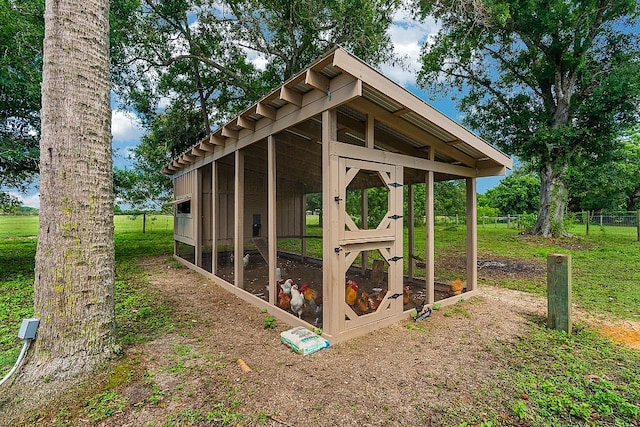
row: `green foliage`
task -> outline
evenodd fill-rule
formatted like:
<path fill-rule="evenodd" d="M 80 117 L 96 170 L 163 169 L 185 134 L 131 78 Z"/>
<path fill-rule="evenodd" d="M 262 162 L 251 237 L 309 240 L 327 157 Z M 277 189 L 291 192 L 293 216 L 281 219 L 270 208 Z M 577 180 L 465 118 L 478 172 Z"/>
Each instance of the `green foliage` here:
<path fill-rule="evenodd" d="M 570 207 L 574 210 L 632 210 L 640 209 L 640 127 L 636 127 L 630 130 L 621 138 L 620 145 L 609 154 L 610 162 L 594 165 L 589 158 L 578 157 L 574 166 L 569 169 L 568 189 L 570 196 Z"/>
<path fill-rule="evenodd" d="M 506 215 L 515 215 L 528 212 L 537 212 L 540 198 L 540 180 L 536 177 L 532 175 L 521 175 L 513 173 L 500 181 L 499 185 L 487 191 L 486 196 L 489 200 L 489 205 L 500 210 L 501 214 Z"/>
<path fill-rule="evenodd" d="M 88 398 L 86 412 L 93 425 L 97 424 L 98 422 L 110 417 L 118 411 L 121 411 L 126 405 L 127 399 L 112 391 L 105 391 L 101 393 L 89 399 Z"/>
<path fill-rule="evenodd" d="M 42 59 L 42 42 L 44 35 L 44 0 L 27 0 L 23 1 L 0 1 L 0 46 L 3 46 L 0 58 L 0 146 L 0 187 L 5 186 L 23 188 L 34 178 L 38 171 L 41 99 L 40 94 Z"/>
<path fill-rule="evenodd" d="M 506 344 L 510 368 L 503 372 L 504 378 L 514 382 L 519 395 L 527 397 L 527 403 L 519 399 L 512 408 L 517 417 L 534 425 L 563 425 L 576 423 L 580 420 L 592 423 L 602 422 L 613 425 L 634 425 L 639 421 L 640 383 L 633 380 L 640 377 L 640 355 L 635 352 L 619 347 L 587 330 L 578 327 L 575 335 L 569 336 L 565 333 L 547 329 L 539 321 L 530 325 L 531 330 L 527 337 L 512 344 Z"/>
<path fill-rule="evenodd" d="M 123 344 L 129 344 L 143 342 L 156 336 L 172 328 L 172 323 L 170 319 L 171 311 L 169 306 L 163 303 L 161 296 L 149 293 L 146 288 L 147 284 L 146 279 L 140 268 L 127 261 L 118 262 L 118 274 L 115 283 L 116 290 L 115 305 L 118 337 Z"/>
<path fill-rule="evenodd" d="M 173 198 L 172 190 L 169 179 L 165 176 L 158 176 L 164 163 L 154 170 L 150 167 L 145 167 L 141 165 L 141 161 L 137 161 L 136 168 L 131 170 L 114 168 L 114 190 L 117 200 L 132 206 L 141 211 L 160 211 L 165 207 L 165 203 L 169 202 Z M 136 152 L 143 149 L 141 145 L 135 148 Z M 157 181 L 152 181 L 153 177 L 157 177 Z M 162 186 L 160 183 L 166 183 Z"/>
<path fill-rule="evenodd" d="M 523 213 L 518 216 L 518 228 L 526 230 L 530 230 L 535 224 L 536 220 L 536 215 L 532 213 Z M 571 221 L 571 219 L 567 217 L 567 221 Z"/>
<path fill-rule="evenodd" d="M 277 324 L 276 320 L 273 316 L 269 315 L 268 315 L 264 317 L 263 321 L 263 325 L 264 329 L 275 329 L 277 328 Z"/>
<path fill-rule="evenodd" d="M 9 194 L 5 192 L 0 192 L 0 213 L 17 213 L 19 208 L 22 203 L 20 199 Z"/>
<path fill-rule="evenodd" d="M 298 0 L 288 2 L 247 0 L 218 2 L 210 0 L 177 2 L 162 0 L 134 8 L 132 1 L 117 5 L 120 18 L 114 23 L 121 30 L 112 49 L 115 90 L 123 104 L 142 115 L 144 125 L 149 131 L 136 151 L 136 169 L 146 182 L 158 186 L 160 194 L 167 190 L 168 180 L 160 175 L 161 168 L 208 133 L 263 96 L 267 91 L 283 82 L 336 44 L 349 48 L 363 59 L 376 63 L 389 58 L 393 52 L 387 31 L 399 0 L 359 0 L 347 2 Z M 257 68 L 248 51 L 264 60 L 264 69 Z"/>
<path fill-rule="evenodd" d="M 443 181 L 434 183 L 434 211 L 440 214 L 455 215 L 453 214 L 464 215 L 466 212 L 466 189 L 464 180 L 453 180 L 451 181 Z"/>
<path fill-rule="evenodd" d="M 504 150 L 530 164 L 538 173 L 547 192 L 555 185 L 566 183 L 566 169 L 572 166 L 577 158 L 585 159 L 590 166 L 606 163 L 619 144 L 617 137 L 624 125 L 635 122 L 640 94 L 639 35 L 631 30 L 637 26 L 640 5 L 636 1 L 616 0 L 605 3 L 557 0 L 544 3 L 507 0 L 486 2 L 441 0 L 418 1 L 422 15 L 432 14 L 440 21 L 441 29 L 424 48 L 419 80 L 422 85 L 448 94 L 453 86 L 460 92 L 459 108 L 467 113 L 466 122 Z M 561 226 L 566 201 L 561 198 L 544 205 L 535 230 L 546 237 L 551 216 L 548 206 L 558 205 L 556 226 Z"/>

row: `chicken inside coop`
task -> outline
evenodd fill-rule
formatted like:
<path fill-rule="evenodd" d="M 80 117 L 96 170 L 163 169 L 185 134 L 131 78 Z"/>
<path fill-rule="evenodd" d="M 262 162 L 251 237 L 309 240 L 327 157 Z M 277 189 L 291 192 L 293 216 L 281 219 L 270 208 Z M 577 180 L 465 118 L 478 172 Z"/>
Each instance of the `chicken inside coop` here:
<path fill-rule="evenodd" d="M 323 328 L 323 313 L 328 309 L 323 298 L 323 279 L 322 264 L 318 261 L 302 262 L 298 259 L 281 257 L 278 264 L 282 279 L 277 282 L 275 301 L 275 305 L 314 326 Z M 379 260 L 370 261 L 371 268 L 364 270 L 357 265 L 350 268 L 343 284 L 345 291 L 345 302 L 358 317 L 377 312 L 380 306 L 394 298 L 401 299 L 404 311 L 423 306 L 426 298 L 424 282 L 419 280 L 409 281 L 405 280 L 401 293 L 395 294 L 388 291 L 387 265 Z M 244 289 L 265 300 L 269 301 L 268 272 L 268 265 L 258 253 L 249 253 L 250 267 L 244 270 Z M 436 301 L 464 291 L 464 284 L 460 279 L 443 282 L 442 290 L 436 292 Z M 233 265 L 227 256 L 218 266 L 219 275 L 233 280 Z M 292 293 L 294 285 L 298 289 Z"/>

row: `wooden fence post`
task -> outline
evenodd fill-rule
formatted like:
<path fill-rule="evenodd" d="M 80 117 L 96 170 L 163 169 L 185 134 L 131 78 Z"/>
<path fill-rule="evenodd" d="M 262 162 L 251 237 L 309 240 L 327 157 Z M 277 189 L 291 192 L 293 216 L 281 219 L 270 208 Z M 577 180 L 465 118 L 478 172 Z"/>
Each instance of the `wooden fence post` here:
<path fill-rule="evenodd" d="M 586 234 L 588 237 L 589 233 L 589 230 L 590 214 L 591 211 L 589 210 L 587 211 L 586 212 Z"/>
<path fill-rule="evenodd" d="M 547 279 L 548 301 L 548 311 L 547 326 L 551 329 L 561 330 L 571 334 L 572 330 L 571 309 L 571 256 L 568 254 L 549 254 L 547 258 Z"/>

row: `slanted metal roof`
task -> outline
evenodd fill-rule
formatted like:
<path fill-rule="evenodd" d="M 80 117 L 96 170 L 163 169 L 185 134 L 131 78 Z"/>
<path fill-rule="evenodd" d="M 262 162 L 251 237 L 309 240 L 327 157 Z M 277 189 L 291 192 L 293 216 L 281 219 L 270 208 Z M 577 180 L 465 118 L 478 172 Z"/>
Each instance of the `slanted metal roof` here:
<path fill-rule="evenodd" d="M 512 168 L 512 161 L 508 156 L 349 53 L 340 47 L 330 51 L 214 132 L 184 152 L 163 168 L 164 173 L 172 175 L 191 169 L 207 157 L 217 159 L 264 139 L 268 136 L 284 133 L 305 142 L 317 143 L 321 138 L 319 114 L 326 109 L 336 108 L 339 113 L 338 122 L 339 140 L 356 145 L 363 145 L 367 115 L 372 115 L 375 121 L 375 148 L 415 157 L 431 160 L 470 169 L 464 176 L 483 176 L 504 175 L 506 168 Z M 456 175 L 442 174 L 444 180 Z"/>

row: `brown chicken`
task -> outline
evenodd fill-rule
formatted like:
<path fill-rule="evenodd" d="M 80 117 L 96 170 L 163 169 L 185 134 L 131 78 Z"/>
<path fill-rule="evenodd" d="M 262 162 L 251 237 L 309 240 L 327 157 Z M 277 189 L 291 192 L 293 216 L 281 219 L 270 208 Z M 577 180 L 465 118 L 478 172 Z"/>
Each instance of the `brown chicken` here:
<path fill-rule="evenodd" d="M 304 297 L 305 302 L 313 306 L 314 302 L 317 305 L 322 304 L 322 296 L 318 292 L 313 289 L 307 284 L 303 283 L 300 289 Z"/>
<path fill-rule="evenodd" d="M 384 299 L 386 295 L 387 291 L 386 289 L 382 289 L 374 298 L 369 298 L 369 309 L 372 311 L 376 311 Z"/>
<path fill-rule="evenodd" d="M 291 296 L 286 294 L 280 286 L 278 286 L 277 305 L 277 306 L 286 311 L 290 310 L 291 304 Z"/>
<path fill-rule="evenodd" d="M 357 297 L 358 289 L 358 285 L 355 281 L 351 280 L 347 280 L 345 284 L 345 299 L 346 303 L 350 306 L 352 306 L 355 304 Z"/>
<path fill-rule="evenodd" d="M 461 279 L 460 278 L 456 278 L 450 285 L 449 293 L 452 295 L 459 295 L 461 294 L 464 287 L 464 285 Z"/>
<path fill-rule="evenodd" d="M 354 306 L 356 313 L 360 315 L 369 313 L 369 300 L 370 298 L 368 293 L 364 291 L 362 291 L 358 297 L 356 299 Z"/>
<path fill-rule="evenodd" d="M 319 324 L 322 317 L 322 295 L 310 287 L 305 283 L 301 286 L 300 290 L 304 298 L 306 305 L 312 310 L 314 317 L 315 315 L 314 326 L 316 326 Z"/>
<path fill-rule="evenodd" d="M 410 293 L 409 286 L 406 286 L 406 284 L 403 288 L 403 305 L 405 305 L 409 304 L 410 300 Z"/>

